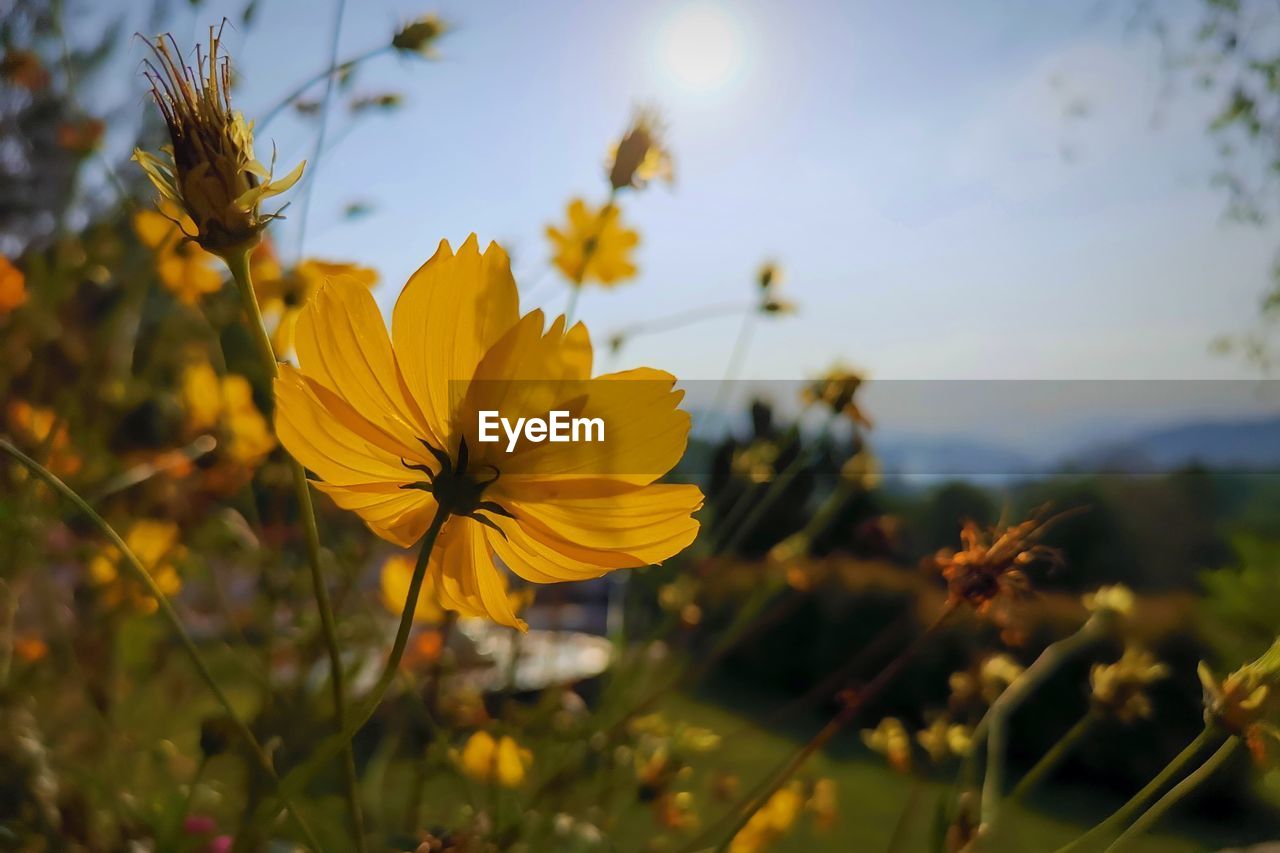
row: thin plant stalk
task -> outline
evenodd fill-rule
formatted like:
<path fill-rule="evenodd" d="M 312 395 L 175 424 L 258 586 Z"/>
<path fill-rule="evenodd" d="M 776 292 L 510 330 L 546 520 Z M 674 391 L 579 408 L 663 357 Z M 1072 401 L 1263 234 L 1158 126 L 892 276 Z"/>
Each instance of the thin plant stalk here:
<path fill-rule="evenodd" d="M 786 760 L 775 772 L 731 809 L 728 814 L 681 848 L 679 853 L 693 853 L 713 846 L 717 850 L 725 850 L 736 835 L 769 800 L 807 761 L 812 755 L 822 749 L 842 730 L 854 720 L 867 703 L 879 695 L 924 648 L 927 643 L 943 625 L 956 608 L 955 603 L 948 603 L 929 627 L 860 690 L 846 702 L 838 713 L 807 743 Z"/>
<path fill-rule="evenodd" d="M 617 189 L 611 187 L 608 199 L 598 214 L 594 226 L 595 233 L 586 243 L 578 273 L 571 282 L 571 289 L 565 312 L 565 327 L 570 328 L 573 324 L 577 305 L 584 282 L 587 266 L 597 250 L 600 235 L 605 226 L 605 221 L 610 212 L 614 210 L 616 205 Z"/>
<path fill-rule="evenodd" d="M 328 737 L 315 748 L 309 758 L 283 778 L 281 787 L 286 793 L 304 788 L 324 763 L 349 745 L 352 739 L 372 717 L 393 681 L 397 678 L 401 661 L 406 648 L 430 556 L 440 532 L 449 514 L 445 508 L 439 508 L 422 540 L 419 553 L 409 587 L 405 605 L 390 654 L 378 679 L 354 716 L 350 717 L 342 731 Z"/>
<path fill-rule="evenodd" d="M 1142 809 L 1206 747 L 1220 735 L 1220 729 L 1210 724 L 1173 759 L 1145 786 L 1113 814 L 1072 842 L 1059 849 L 1056 853 L 1063 853 L 1096 847 L 1098 840 L 1125 823 L 1137 812 Z"/>
<path fill-rule="evenodd" d="M 1020 800 L 1047 778 L 1082 740 L 1092 731 L 1099 718 L 1095 711 L 1090 710 L 1079 719 L 1036 763 L 1015 786 L 1008 799 L 1015 802 Z"/>
<path fill-rule="evenodd" d="M 324 146 L 332 100 L 336 74 L 331 73 L 327 75 L 319 118 L 319 122 L 311 160 L 311 168 L 304 179 L 305 185 L 302 190 L 301 210 L 298 229 L 297 252 L 300 258 L 304 250 L 312 196 L 316 181 L 316 167 Z M 346 0 L 337 0 L 330 44 L 330 68 L 336 65 L 344 15 L 346 6 Z"/>
<path fill-rule="evenodd" d="M 289 458 L 300 521 L 303 526 L 307 560 L 329 660 L 336 729 L 341 732 L 347 728 L 345 678 L 332 607 L 322 571 L 319 534 L 308 481 L 304 469 L 294 458 Z M 264 367 L 273 381 L 279 376 L 279 366 L 254 292 L 249 260 L 250 249 L 227 254 L 225 260 L 239 291 L 241 301 L 249 321 L 249 329 Z M 342 751 L 343 779 L 359 853 L 365 850 L 363 823 L 359 800 L 359 788 L 353 752 L 348 741 Z"/>
<path fill-rule="evenodd" d="M 1107 853 L 1118 850 L 1136 839 L 1158 821 L 1165 813 L 1206 780 L 1227 760 L 1240 745 L 1242 739 L 1238 736 L 1231 736 L 1199 767 L 1191 773 L 1164 795 L 1133 822 L 1107 849 Z"/>
<path fill-rule="evenodd" d="M 157 603 L 158 611 L 177 637 L 180 645 L 201 679 L 221 706 L 261 769 L 276 786 L 277 796 L 308 844 L 318 853 L 324 849 L 282 785 L 269 757 L 208 668 L 195 643 L 172 604 L 117 531 L 78 494 L 55 475 L 4 438 L 0 438 L 0 449 L 7 453 L 74 505 L 103 533 L 119 551 L 126 567 Z"/>
<path fill-rule="evenodd" d="M 979 833 L 989 833 L 997 817 L 1002 797 L 1008 721 L 1014 711 L 1062 665 L 1080 651 L 1093 643 L 1105 633 L 1107 618 L 1095 614 L 1075 633 L 1048 646 L 1024 672 L 992 703 L 974 733 L 973 748 L 977 748 L 984 733 L 987 741 L 987 764 L 982 789 Z"/>

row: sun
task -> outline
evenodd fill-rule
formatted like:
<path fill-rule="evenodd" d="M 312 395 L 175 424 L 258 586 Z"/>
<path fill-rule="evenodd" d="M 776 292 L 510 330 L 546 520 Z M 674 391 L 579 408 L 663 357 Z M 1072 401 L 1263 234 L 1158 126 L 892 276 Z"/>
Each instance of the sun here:
<path fill-rule="evenodd" d="M 740 34 L 734 20 L 722 5 L 709 2 L 701 2 L 685 6 L 676 13 L 666 25 L 661 41 L 661 58 L 664 69 L 681 87 L 696 92 L 710 92 L 721 88 L 733 79 L 741 66 Z"/>

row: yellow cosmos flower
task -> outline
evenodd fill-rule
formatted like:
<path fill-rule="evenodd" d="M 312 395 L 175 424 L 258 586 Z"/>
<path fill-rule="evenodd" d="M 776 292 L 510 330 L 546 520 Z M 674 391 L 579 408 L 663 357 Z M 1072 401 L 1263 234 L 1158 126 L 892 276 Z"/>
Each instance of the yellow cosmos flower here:
<path fill-rule="evenodd" d="M 305 163 L 300 163 L 286 177 L 273 181 L 272 171 L 254 157 L 252 127 L 230 104 L 231 68 L 229 58 L 221 53 L 220 32 L 211 28 L 207 55 L 197 54 L 195 69 L 185 63 L 172 38 L 158 37 L 151 45 L 156 63 L 146 62 L 153 95 L 167 126 L 171 144 L 163 149 L 164 159 L 138 149 L 134 157 L 163 198 L 177 204 L 194 222 L 193 238 L 207 251 L 226 256 L 252 247 L 275 214 L 260 214 L 259 203 L 290 188 L 301 176 Z"/>
<path fill-rule="evenodd" d="M 245 377 L 233 374 L 219 378 L 207 362 L 199 362 L 186 367 L 182 380 L 182 398 L 187 414 L 187 428 L 193 432 L 213 429 L 221 425 L 228 436 L 226 450 L 230 459 L 247 466 L 253 466 L 262 461 L 276 446 L 276 440 L 266 419 L 254 404 L 251 385 Z"/>
<path fill-rule="evenodd" d="M 517 292 L 506 253 L 494 243 L 482 255 L 473 234 L 455 255 L 447 242 L 409 280 L 395 305 L 390 337 L 369 289 L 347 278 L 330 279 L 301 312 L 296 326 L 298 369 L 285 365 L 276 384 L 276 428 L 284 447 L 319 478 L 315 484 L 341 507 L 357 512 L 376 534 L 404 548 L 419 542 L 439 513 L 444 520 L 424 576 L 445 608 L 521 629 L 495 560 L 533 584 L 578 580 L 661 562 L 685 548 L 696 537 L 702 494 L 696 486 L 655 484 L 684 453 L 690 423 L 670 373 L 644 368 L 591 378 L 593 349 L 581 323 L 567 330 L 561 317 L 547 331 L 541 310 L 520 317 Z M 521 443 L 509 452 L 506 444 L 478 441 L 478 412 L 492 410 L 510 418 L 546 415 L 557 408 L 605 422 L 608 441 Z"/>
<path fill-rule="evenodd" d="M 405 608 L 414 567 L 413 559 L 403 555 L 395 555 L 388 558 L 383 564 L 380 575 L 380 587 L 381 601 L 386 610 L 396 616 L 401 615 Z M 433 624 L 442 622 L 444 613 L 433 590 L 424 588 L 419 596 L 413 618 L 414 622 Z"/>
<path fill-rule="evenodd" d="M 882 719 L 874 729 L 864 729 L 861 733 L 862 740 L 869 749 L 885 756 L 893 767 L 901 772 L 908 772 L 911 767 L 912 756 L 911 751 L 911 738 L 902 722 L 896 718 L 888 717 Z"/>
<path fill-rule="evenodd" d="M 196 304 L 202 295 L 216 292 L 222 287 L 223 279 L 218 267 L 216 257 L 206 252 L 186 236 L 194 232 L 194 226 L 178 205 L 168 200 L 161 200 L 158 210 L 143 209 L 135 214 L 133 220 L 134 230 L 143 244 L 153 251 L 156 273 L 162 284 L 184 303 L 190 305 Z"/>
<path fill-rule="evenodd" d="M 293 352 L 294 328 L 301 308 L 327 280 L 334 278 L 349 278 L 368 288 L 374 287 L 380 278 L 376 270 L 353 263 L 310 258 L 300 262 L 287 274 L 282 272 L 277 263 L 274 276 L 269 269 L 262 275 L 254 271 L 255 289 L 264 318 L 272 329 L 273 349 L 279 357 Z"/>
<path fill-rule="evenodd" d="M 181 581 L 174 564 L 184 556 L 185 550 L 178 542 L 179 531 L 176 524 L 166 521 L 143 519 L 133 523 L 124 537 L 127 545 L 166 596 L 175 595 L 181 588 Z M 127 604 L 144 613 L 154 613 L 158 608 L 158 602 L 139 584 L 122 576 L 119 567 L 123 554 L 113 545 L 108 545 L 91 560 L 89 567 L 90 576 L 94 583 L 102 588 L 105 602 L 110 608 Z"/>
<path fill-rule="evenodd" d="M 27 301 L 27 294 L 24 275 L 5 255 L 0 255 L 0 316 L 17 308 Z"/>
<path fill-rule="evenodd" d="M 532 753 L 527 749 L 521 747 L 510 737 L 504 735 L 496 740 L 486 731 L 478 731 L 468 739 L 458 760 L 460 769 L 469 777 L 477 781 L 512 788 L 519 787 L 524 781 L 527 771 L 532 765 Z"/>
<path fill-rule="evenodd" d="M 606 286 L 612 286 L 634 276 L 638 270 L 630 258 L 632 251 L 639 241 L 638 233 L 622 225 L 619 208 L 611 202 L 600 208 L 591 208 L 580 198 L 571 201 L 567 210 L 567 223 L 562 229 L 549 225 L 545 231 L 554 248 L 553 263 L 575 286 L 594 281 Z"/>

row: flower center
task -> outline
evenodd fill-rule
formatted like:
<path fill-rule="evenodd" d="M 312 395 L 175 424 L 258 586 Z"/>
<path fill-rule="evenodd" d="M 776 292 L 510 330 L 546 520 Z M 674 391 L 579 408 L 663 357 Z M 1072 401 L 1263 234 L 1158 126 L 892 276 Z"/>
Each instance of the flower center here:
<path fill-rule="evenodd" d="M 515 517 L 497 502 L 482 500 L 485 489 L 498 480 L 501 472 L 492 464 L 483 464 L 474 469 L 468 470 L 469 454 L 465 438 L 460 441 L 456 462 L 446 451 L 434 447 L 424 439 L 418 439 L 440 465 L 439 470 L 433 470 L 427 465 L 400 460 L 406 468 L 425 474 L 426 480 L 401 484 L 401 489 L 419 489 L 431 493 L 442 508 L 451 514 L 470 518 L 503 533 L 493 520 L 478 513 L 482 511 L 509 518 Z"/>

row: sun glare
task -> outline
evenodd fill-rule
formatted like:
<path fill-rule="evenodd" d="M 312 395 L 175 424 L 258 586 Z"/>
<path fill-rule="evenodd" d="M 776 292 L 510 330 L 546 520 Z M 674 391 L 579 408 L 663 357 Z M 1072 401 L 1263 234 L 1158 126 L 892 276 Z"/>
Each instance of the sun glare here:
<path fill-rule="evenodd" d="M 722 6 L 712 3 L 697 3 L 681 9 L 668 23 L 662 39 L 661 56 L 665 70 L 679 85 L 692 91 L 709 92 L 720 88 L 730 81 L 738 70 L 741 62 L 739 33 L 734 21 Z"/>

